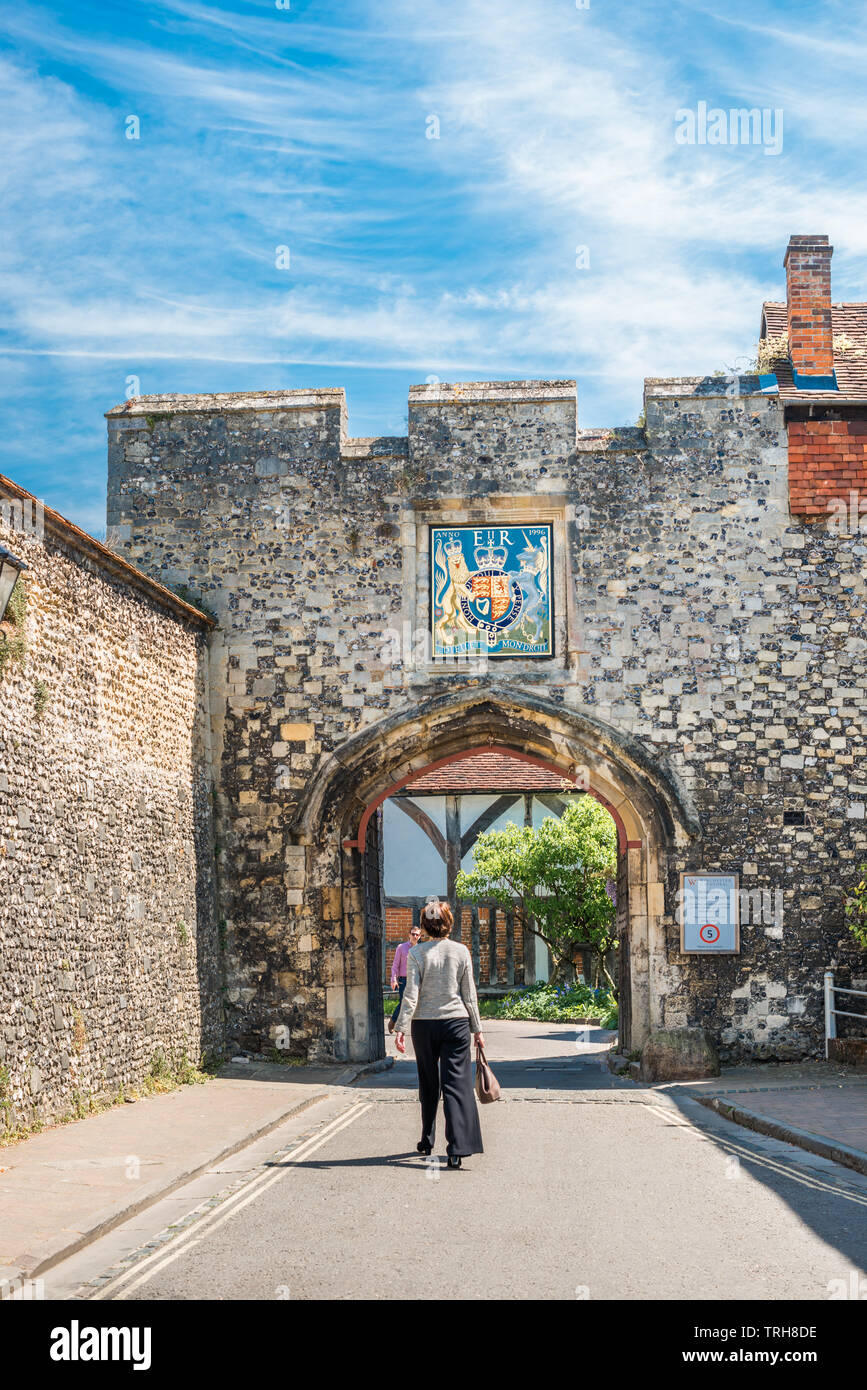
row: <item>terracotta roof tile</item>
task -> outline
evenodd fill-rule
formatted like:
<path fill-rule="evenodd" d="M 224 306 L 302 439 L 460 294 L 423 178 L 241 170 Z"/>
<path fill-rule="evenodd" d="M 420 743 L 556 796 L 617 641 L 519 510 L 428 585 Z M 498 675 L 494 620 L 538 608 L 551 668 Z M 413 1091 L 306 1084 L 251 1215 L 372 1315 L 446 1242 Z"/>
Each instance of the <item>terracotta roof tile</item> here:
<path fill-rule="evenodd" d="M 561 791 L 563 779 L 559 774 L 507 754 L 492 751 L 459 760 L 439 769 L 423 774 L 408 784 L 406 790 L 411 793 L 422 792 L 515 791 L 530 790 Z"/>
<path fill-rule="evenodd" d="M 794 385 L 789 361 L 774 366 L 778 382 L 780 396 L 786 398 L 814 398 L 843 400 L 848 398 L 867 399 L 867 303 L 832 303 L 832 332 L 835 338 L 845 336 L 855 344 L 849 351 L 836 351 L 834 363 L 838 386 L 838 392 L 805 392 Z M 780 337 L 787 335 L 787 309 L 785 303 L 768 302 L 763 305 L 762 337 Z"/>

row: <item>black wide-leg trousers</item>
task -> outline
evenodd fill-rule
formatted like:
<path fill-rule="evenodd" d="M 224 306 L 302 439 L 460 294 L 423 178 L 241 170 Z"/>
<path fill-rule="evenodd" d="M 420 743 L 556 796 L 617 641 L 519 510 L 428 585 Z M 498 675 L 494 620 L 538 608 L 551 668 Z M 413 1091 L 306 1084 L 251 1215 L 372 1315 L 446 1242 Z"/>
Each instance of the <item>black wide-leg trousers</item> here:
<path fill-rule="evenodd" d="M 419 1077 L 419 1094 L 422 1116 L 422 1141 L 433 1148 L 439 1097 L 441 1092 L 443 1100 L 447 1154 L 463 1156 L 484 1152 L 477 1104 L 473 1085 L 469 1019 L 462 1018 L 442 1020 L 412 1020 L 411 1033 Z"/>

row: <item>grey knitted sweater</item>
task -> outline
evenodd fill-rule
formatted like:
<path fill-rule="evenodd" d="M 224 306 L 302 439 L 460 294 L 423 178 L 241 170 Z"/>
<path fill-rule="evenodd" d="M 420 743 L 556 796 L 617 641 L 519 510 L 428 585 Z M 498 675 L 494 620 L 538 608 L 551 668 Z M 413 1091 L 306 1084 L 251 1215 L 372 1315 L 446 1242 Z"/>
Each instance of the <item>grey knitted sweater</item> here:
<path fill-rule="evenodd" d="M 481 1032 L 481 1023 L 470 954 L 466 946 L 444 937 L 418 943 L 408 952 L 407 979 L 401 1008 L 394 1031 L 406 1033 L 411 1020 L 442 1020 L 469 1016 L 471 1032 Z"/>

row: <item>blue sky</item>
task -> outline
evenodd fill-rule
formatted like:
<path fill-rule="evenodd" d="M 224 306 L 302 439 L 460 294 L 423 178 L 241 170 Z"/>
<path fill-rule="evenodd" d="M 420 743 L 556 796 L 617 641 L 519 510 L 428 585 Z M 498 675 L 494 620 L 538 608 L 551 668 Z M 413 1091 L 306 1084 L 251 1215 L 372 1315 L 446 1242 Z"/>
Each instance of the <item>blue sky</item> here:
<path fill-rule="evenodd" d="M 387 3 L 241 0 L 98 4 L 77 0 L 75 6 L 8 5 L 0 58 L 3 328 L 0 345 L 5 403 L 0 469 L 96 535 L 104 530 L 105 410 L 124 399 L 133 376 L 144 393 L 345 386 L 352 435 L 404 433 L 408 384 L 423 381 L 577 376 L 582 426 L 633 423 L 640 409 L 644 376 L 696 374 L 747 361 L 754 350 L 762 299 L 784 297 L 782 258 L 789 233 L 828 232 L 834 245 L 834 299 L 867 299 L 867 199 L 863 179 L 867 116 L 863 95 L 867 11 L 838 3 L 619 4 L 598 0 L 579 10 L 573 0 L 391 0 Z M 767 156 L 761 146 L 680 145 L 675 140 L 676 112 L 700 103 L 783 109 L 783 152 Z M 140 139 L 125 138 L 130 115 L 140 120 Z M 277 247 L 289 247 L 289 269 L 276 266 Z M 589 266 L 575 266 L 578 246 L 588 247 Z"/>

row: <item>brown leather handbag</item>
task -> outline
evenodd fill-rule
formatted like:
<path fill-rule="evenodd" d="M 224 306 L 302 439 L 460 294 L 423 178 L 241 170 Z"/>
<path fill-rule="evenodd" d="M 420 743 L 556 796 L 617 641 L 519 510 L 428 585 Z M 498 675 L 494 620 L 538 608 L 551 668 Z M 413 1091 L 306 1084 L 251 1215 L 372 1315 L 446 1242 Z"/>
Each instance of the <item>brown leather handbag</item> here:
<path fill-rule="evenodd" d="M 475 1088 L 479 1102 L 483 1104 L 498 1101 L 501 1097 L 501 1089 L 486 1059 L 483 1048 L 476 1046 L 476 1065 Z"/>

